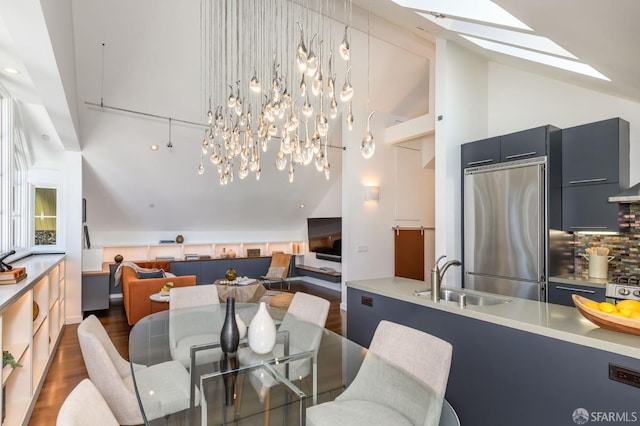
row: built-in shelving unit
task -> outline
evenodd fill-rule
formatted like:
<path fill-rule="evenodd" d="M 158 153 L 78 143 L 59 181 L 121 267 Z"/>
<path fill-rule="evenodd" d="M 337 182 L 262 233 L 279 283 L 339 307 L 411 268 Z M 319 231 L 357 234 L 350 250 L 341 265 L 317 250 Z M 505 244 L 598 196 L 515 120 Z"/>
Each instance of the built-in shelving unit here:
<path fill-rule="evenodd" d="M 12 368 L 8 365 L 2 369 L 2 385 L 0 393 L 4 401 L 2 408 L 2 426 L 26 424 L 45 378 L 52 355 L 56 348 L 64 320 L 65 270 L 64 255 L 34 255 L 17 262 L 13 266 L 26 266 L 28 277 L 19 283 L 0 286 L 0 339 L 3 350 L 8 350 L 22 367 Z"/>
<path fill-rule="evenodd" d="M 277 251 L 299 255 L 304 253 L 305 242 L 287 241 L 285 242 L 250 242 L 183 244 L 171 244 L 131 245 L 105 246 L 102 249 L 102 262 L 112 262 L 116 255 L 122 255 L 125 260 L 155 260 L 159 258 L 172 258 L 176 260 L 183 260 L 188 255 L 207 256 L 211 258 L 222 258 L 223 254 L 232 251 L 239 257 L 248 257 L 248 250 L 260 250 L 260 256 L 268 256 Z"/>

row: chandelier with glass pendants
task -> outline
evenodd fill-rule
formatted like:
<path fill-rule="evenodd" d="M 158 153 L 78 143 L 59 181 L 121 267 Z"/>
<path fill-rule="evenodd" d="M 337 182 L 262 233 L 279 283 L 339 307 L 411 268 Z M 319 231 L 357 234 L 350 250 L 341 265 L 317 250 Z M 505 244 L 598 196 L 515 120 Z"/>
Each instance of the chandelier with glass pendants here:
<path fill-rule="evenodd" d="M 285 0 L 204 0 L 201 4 L 202 72 L 205 94 L 204 101 L 208 124 L 202 140 L 198 173 L 203 175 L 207 158 L 217 171 L 221 186 L 233 181 L 235 176 L 244 180 L 251 172 L 260 180 L 262 158 L 270 144 L 279 144 L 274 167 L 287 173 L 291 183 L 297 166 L 315 164 L 316 169 L 330 179 L 329 154 L 331 127 L 338 122 L 339 104 L 346 108 L 345 123 L 350 131 L 354 120 L 352 103 L 354 91 L 351 81 L 350 23 L 352 8 L 351 1 L 323 0 L 303 0 L 301 4 Z M 375 146 L 368 124 L 361 148 L 363 155 L 368 159 L 373 153 Z M 344 74 L 337 81 L 336 60 L 344 61 Z M 343 14 L 345 25 L 329 17 Z"/>

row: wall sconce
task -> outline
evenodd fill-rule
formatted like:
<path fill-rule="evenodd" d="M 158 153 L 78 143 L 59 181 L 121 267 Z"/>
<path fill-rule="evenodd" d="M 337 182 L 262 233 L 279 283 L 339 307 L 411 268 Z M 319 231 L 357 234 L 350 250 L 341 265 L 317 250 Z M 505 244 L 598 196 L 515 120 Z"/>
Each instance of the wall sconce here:
<path fill-rule="evenodd" d="M 377 186 L 364 186 L 364 200 L 367 201 L 378 201 L 379 199 L 379 187 Z"/>

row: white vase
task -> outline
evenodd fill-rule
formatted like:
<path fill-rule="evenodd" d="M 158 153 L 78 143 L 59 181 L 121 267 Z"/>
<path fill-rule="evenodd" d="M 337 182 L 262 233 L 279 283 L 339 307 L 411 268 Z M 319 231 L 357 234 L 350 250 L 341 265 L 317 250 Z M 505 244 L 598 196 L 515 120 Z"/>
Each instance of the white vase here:
<path fill-rule="evenodd" d="M 239 334 L 240 339 L 243 339 L 246 335 L 247 331 L 247 327 L 245 322 L 240 318 L 239 314 L 236 314 L 235 316 Z"/>
<path fill-rule="evenodd" d="M 275 324 L 268 312 L 265 303 L 261 301 L 258 311 L 250 323 L 248 333 L 248 343 L 253 352 L 257 354 L 266 354 L 273 350 L 276 340 L 276 329 Z"/>

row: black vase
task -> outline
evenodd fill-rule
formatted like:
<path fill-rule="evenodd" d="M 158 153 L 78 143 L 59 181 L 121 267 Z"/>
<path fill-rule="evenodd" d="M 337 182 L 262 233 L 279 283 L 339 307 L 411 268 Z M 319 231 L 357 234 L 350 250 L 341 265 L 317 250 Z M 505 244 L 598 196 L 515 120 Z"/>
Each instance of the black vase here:
<path fill-rule="evenodd" d="M 232 406 L 235 400 L 234 396 L 236 393 L 236 383 L 238 374 L 239 360 L 235 356 L 231 355 L 225 354 L 222 355 L 221 362 L 221 370 L 223 373 L 223 381 L 225 389 L 225 404 L 228 406 Z"/>
<path fill-rule="evenodd" d="M 235 299 L 232 297 L 228 297 L 226 304 L 226 313 L 225 320 L 220 333 L 220 338 L 221 348 L 224 353 L 232 353 L 236 352 L 238 347 L 240 338 L 237 323 L 235 317 Z"/>

